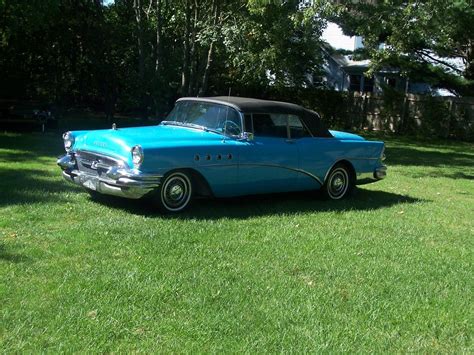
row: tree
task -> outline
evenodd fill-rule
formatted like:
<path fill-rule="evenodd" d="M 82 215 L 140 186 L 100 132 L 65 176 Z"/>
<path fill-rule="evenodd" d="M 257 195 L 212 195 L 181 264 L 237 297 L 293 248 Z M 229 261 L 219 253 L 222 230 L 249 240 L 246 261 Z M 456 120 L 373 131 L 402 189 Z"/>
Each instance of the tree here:
<path fill-rule="evenodd" d="M 294 86 L 299 87 L 311 85 L 310 76 L 320 71 L 323 62 L 320 44 L 320 37 L 325 23 L 321 18 L 316 18 L 314 8 L 300 9 L 298 0 L 280 2 L 273 1 L 268 4 L 253 3 L 232 11 L 228 16 L 228 20 L 221 26 L 226 57 L 219 62 L 226 67 L 218 70 L 226 75 L 225 81 L 242 85 L 266 87 L 270 85 L 279 86 Z"/>
<path fill-rule="evenodd" d="M 0 97 L 38 99 L 67 104 L 77 104 L 104 108 L 108 118 L 112 119 L 116 106 L 120 111 L 139 112 L 146 118 L 150 107 L 157 113 L 168 110 L 177 95 L 206 95 L 227 92 L 228 86 L 255 87 L 261 92 L 269 86 L 304 86 L 311 85 L 307 75 L 318 71 L 322 63 L 318 40 L 325 21 L 315 17 L 314 9 L 300 9 L 298 0 L 276 1 L 254 0 L 117 0 L 107 6 L 100 0 L 35 0 L 24 2 L 0 0 L 0 71 L 2 75 L 0 86 Z"/>
<path fill-rule="evenodd" d="M 356 2 L 343 0 L 334 5 L 332 18 L 341 26 L 346 34 L 362 36 L 369 55 L 372 60 L 374 68 L 386 65 L 394 65 L 402 67 L 408 74 L 421 74 L 436 84 L 464 92 L 473 90 L 472 83 L 474 79 L 474 8 L 472 0 L 433 0 L 429 1 L 409 0 L 366 1 Z M 447 59 L 461 58 L 466 69 L 460 70 Z"/>

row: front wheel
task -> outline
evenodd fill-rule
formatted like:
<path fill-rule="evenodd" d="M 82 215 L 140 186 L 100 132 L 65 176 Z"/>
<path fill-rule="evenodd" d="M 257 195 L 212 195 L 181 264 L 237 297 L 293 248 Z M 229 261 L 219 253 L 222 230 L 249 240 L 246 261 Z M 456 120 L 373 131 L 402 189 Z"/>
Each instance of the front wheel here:
<path fill-rule="evenodd" d="M 328 198 L 334 200 L 338 200 L 343 198 L 351 194 L 354 188 L 355 184 L 355 179 L 351 170 L 345 164 L 339 163 L 334 166 L 331 170 L 322 188 L 323 195 Z"/>
<path fill-rule="evenodd" d="M 176 213 L 182 211 L 188 207 L 192 199 L 193 193 L 193 187 L 191 178 L 184 172 L 177 171 L 166 174 L 160 187 L 155 194 L 154 199 L 159 208 L 164 212 L 169 213 Z"/>

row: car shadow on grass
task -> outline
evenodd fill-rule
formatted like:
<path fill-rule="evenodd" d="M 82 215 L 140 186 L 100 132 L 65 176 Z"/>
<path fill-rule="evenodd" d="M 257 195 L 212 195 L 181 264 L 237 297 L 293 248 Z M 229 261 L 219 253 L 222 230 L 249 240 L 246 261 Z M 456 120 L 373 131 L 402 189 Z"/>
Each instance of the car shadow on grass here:
<path fill-rule="evenodd" d="M 442 166 L 445 167 L 464 167 L 468 168 L 473 166 L 474 162 L 474 154 L 469 154 L 457 152 L 426 151 L 406 146 L 408 147 L 388 147 L 386 153 L 388 165 L 423 166 L 436 167 Z"/>
<path fill-rule="evenodd" d="M 49 133 L 17 134 L 0 134 L 0 150 L 5 150 L 7 151 L 0 154 L 0 159 L 12 162 L 19 158 L 23 161 L 27 160 L 31 160 L 38 156 L 47 156 L 56 157 L 64 152 L 63 145 L 63 140 L 60 132 L 47 132 Z"/>
<path fill-rule="evenodd" d="M 447 178 L 457 180 L 474 180 L 474 154 L 458 152 L 451 152 L 429 151 L 420 150 L 412 147 L 407 146 L 405 147 L 398 147 L 388 148 L 386 153 L 387 157 L 386 164 L 389 166 L 405 166 L 403 175 L 413 178 Z M 425 167 L 428 169 L 416 169 L 419 167 Z M 415 167 L 415 170 L 410 168 Z"/>
<path fill-rule="evenodd" d="M 84 190 L 68 183 L 55 173 L 46 170 L 27 168 L 25 169 L 11 170 L 7 168 L 0 168 L 0 207 L 6 206 L 36 203 L 53 202 L 65 202 L 67 198 L 64 195 L 64 193 L 82 192 Z"/>
<path fill-rule="evenodd" d="M 331 201 L 325 200 L 316 192 L 305 192 L 261 195 L 219 199 L 197 199 L 186 212 L 175 214 L 163 214 L 156 210 L 150 202 L 145 200 L 132 201 L 102 196 L 96 202 L 104 204 L 108 207 L 126 211 L 133 214 L 159 218 L 184 220 L 188 219 L 215 220 L 226 218 L 245 219 L 262 216 L 285 215 L 292 215 L 306 213 L 329 212 L 367 211 L 391 207 L 400 204 L 410 204 L 429 201 L 403 195 L 382 191 L 376 191 L 361 189 L 357 189 L 356 193 L 350 198 L 338 201 Z"/>

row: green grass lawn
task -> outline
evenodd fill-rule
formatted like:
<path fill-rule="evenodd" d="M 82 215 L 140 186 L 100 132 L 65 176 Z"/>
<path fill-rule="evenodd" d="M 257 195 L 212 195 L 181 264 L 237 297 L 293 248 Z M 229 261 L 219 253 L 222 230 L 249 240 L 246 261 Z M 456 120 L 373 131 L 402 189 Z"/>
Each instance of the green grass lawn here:
<path fill-rule="evenodd" d="M 263 352 L 343 351 L 406 352 L 473 352 L 474 291 L 474 145 L 466 143 L 442 142 L 413 142 L 409 139 L 387 138 L 388 179 L 361 187 L 352 199 L 330 203 L 307 194 L 254 197 L 235 199 L 199 201 L 187 212 L 177 217 L 164 216 L 137 202 L 112 199 L 95 202 L 82 190 L 62 180 L 55 158 L 63 152 L 60 134 L 0 134 L 0 351 L 14 352 L 69 351 Z"/>

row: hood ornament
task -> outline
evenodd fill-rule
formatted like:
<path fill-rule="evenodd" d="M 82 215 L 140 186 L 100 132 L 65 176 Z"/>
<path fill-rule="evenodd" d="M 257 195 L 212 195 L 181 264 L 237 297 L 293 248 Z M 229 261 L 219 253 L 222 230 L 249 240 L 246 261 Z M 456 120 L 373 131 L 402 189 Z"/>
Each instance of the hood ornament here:
<path fill-rule="evenodd" d="M 112 130 L 117 130 L 117 128 L 116 123 L 113 123 L 112 126 Z"/>

